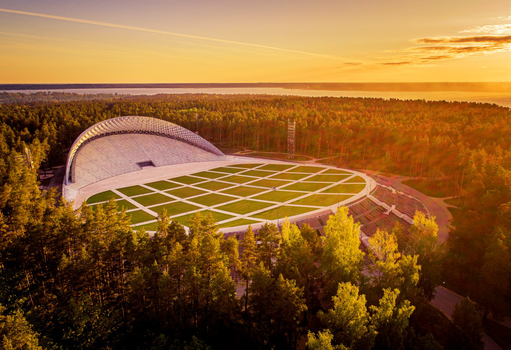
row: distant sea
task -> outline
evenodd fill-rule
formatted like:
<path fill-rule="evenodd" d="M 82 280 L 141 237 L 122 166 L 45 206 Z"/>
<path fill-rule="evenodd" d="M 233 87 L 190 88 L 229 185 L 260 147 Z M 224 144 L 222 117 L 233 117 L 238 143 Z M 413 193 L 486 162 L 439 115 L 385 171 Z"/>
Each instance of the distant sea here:
<path fill-rule="evenodd" d="M 62 92 L 84 94 L 111 94 L 140 95 L 173 94 L 260 94 L 290 96 L 319 97 L 355 97 L 411 100 L 444 101 L 474 102 L 477 103 L 488 103 L 511 108 L 511 93 L 507 92 L 478 92 L 456 91 L 417 91 L 413 92 L 391 91 L 353 91 L 331 90 L 295 89 L 289 89 L 274 87 L 244 87 L 214 88 L 200 87 L 198 88 L 113 88 L 53 89 L 31 90 L 0 90 L 0 92 L 19 93 L 34 93 L 43 91 L 56 92 Z"/>

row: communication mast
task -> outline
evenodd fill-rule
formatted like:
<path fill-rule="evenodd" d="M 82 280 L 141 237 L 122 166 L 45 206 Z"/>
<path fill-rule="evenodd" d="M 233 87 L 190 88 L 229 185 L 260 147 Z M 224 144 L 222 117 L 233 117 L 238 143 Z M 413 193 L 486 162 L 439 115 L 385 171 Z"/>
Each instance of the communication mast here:
<path fill-rule="evenodd" d="M 27 166 L 31 169 L 33 164 L 32 161 L 30 149 L 27 147 L 25 147 L 25 159 L 26 157 Z"/>
<path fill-rule="evenodd" d="M 290 159 L 294 159 L 295 153 L 295 133 L 296 125 L 295 120 L 292 120 L 288 119 L 288 155 Z"/>
<path fill-rule="evenodd" d="M 196 115 L 196 132 L 195 132 L 198 136 L 199 134 L 199 117 L 197 112 Z"/>
<path fill-rule="evenodd" d="M 30 149 L 29 150 L 26 146 L 24 149 L 24 155 L 20 155 L 15 157 L 15 158 L 18 163 L 19 164 L 26 163 L 27 167 L 31 169 L 33 164 L 32 161 Z"/>

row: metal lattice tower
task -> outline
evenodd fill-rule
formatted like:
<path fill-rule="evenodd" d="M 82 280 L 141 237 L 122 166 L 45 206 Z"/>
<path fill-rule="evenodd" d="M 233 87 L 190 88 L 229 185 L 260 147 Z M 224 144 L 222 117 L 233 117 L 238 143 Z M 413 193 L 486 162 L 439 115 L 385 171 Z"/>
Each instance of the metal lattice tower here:
<path fill-rule="evenodd" d="M 25 156 L 28 167 L 31 169 L 33 164 L 31 154 L 31 152 L 29 148 L 25 147 Z"/>
<path fill-rule="evenodd" d="M 288 150 L 289 158 L 293 160 L 295 153 L 295 133 L 296 125 L 295 120 L 292 120 L 288 119 Z"/>

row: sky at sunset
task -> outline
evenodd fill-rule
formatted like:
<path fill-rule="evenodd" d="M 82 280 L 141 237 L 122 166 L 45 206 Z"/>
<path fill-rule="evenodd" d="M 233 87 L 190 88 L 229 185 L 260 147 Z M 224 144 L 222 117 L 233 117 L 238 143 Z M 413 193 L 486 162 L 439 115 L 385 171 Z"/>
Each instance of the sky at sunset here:
<path fill-rule="evenodd" d="M 144 0 L 86 0 L 0 0 L 0 83 L 198 83 L 221 82 L 410 82 L 467 81 L 500 82 L 511 81 L 511 0 L 439 0 L 421 1 L 399 0 L 257 0 Z"/>

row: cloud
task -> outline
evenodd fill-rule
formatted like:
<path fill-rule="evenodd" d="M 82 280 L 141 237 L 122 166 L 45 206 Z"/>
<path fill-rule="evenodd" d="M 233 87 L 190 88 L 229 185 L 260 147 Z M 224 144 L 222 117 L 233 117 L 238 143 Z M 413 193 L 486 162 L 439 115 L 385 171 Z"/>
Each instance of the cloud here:
<path fill-rule="evenodd" d="M 461 32 L 492 34 L 490 35 L 454 36 L 432 37 L 417 38 L 411 41 L 417 45 L 406 49 L 393 51 L 395 54 L 399 52 L 399 57 L 394 57 L 381 64 L 389 66 L 416 65 L 436 61 L 459 58 L 478 55 L 485 55 L 503 52 L 511 52 L 511 24 L 499 25 L 482 26 L 466 30 Z M 506 33 L 506 35 L 501 34 Z"/>
<path fill-rule="evenodd" d="M 385 62 L 381 64 L 383 65 L 394 66 L 409 65 L 413 62 L 410 61 L 404 61 L 400 62 Z"/>
<path fill-rule="evenodd" d="M 185 38 L 219 43 L 236 45 L 281 52 L 291 54 L 324 58 L 334 58 L 336 57 L 306 52 L 257 44 L 242 42 L 221 39 L 208 37 L 198 36 L 172 32 L 140 27 L 139 27 L 89 20 L 67 17 L 44 14 L 24 11 L 20 11 L 0 8 L 0 12 L 50 19 L 71 22 L 92 25 L 106 27 L 136 31 L 149 33 L 166 35 Z"/>
<path fill-rule="evenodd" d="M 469 29 L 458 32 L 460 33 L 476 33 L 481 34 L 502 35 L 511 35 L 511 24 L 503 24 L 501 25 L 491 25 L 479 26 Z M 509 19 L 511 20 L 511 15 Z"/>
<path fill-rule="evenodd" d="M 450 59 L 448 58 L 453 58 L 452 55 L 438 55 L 434 56 L 429 56 L 422 58 L 423 62 L 432 61 L 441 60 Z"/>
<path fill-rule="evenodd" d="M 415 39 L 416 44 L 457 44 L 461 43 L 466 44 L 485 44 L 492 45 L 507 44 L 511 43 L 511 35 L 503 36 L 493 36 L 481 36 L 459 37 L 445 37 L 423 38 Z"/>

